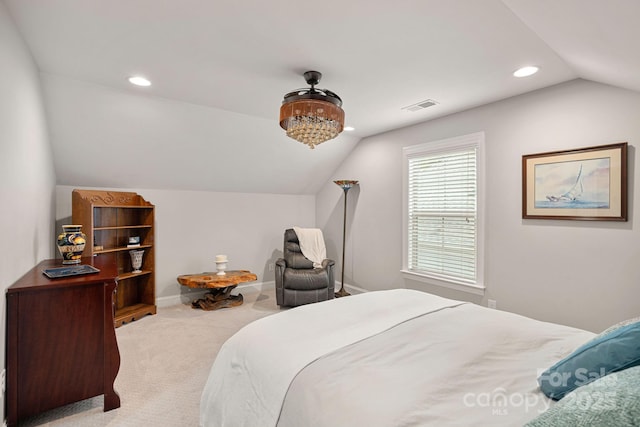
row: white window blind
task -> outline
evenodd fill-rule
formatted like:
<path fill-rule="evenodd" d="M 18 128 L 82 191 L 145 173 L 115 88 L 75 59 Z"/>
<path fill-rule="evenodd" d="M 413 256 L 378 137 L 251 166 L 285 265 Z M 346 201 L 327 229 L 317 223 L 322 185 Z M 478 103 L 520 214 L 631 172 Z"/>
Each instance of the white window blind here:
<path fill-rule="evenodd" d="M 406 196 L 407 204 L 407 251 L 406 268 L 411 272 L 457 283 L 476 285 L 478 281 L 478 143 L 441 146 L 436 150 L 415 150 L 407 156 Z"/>

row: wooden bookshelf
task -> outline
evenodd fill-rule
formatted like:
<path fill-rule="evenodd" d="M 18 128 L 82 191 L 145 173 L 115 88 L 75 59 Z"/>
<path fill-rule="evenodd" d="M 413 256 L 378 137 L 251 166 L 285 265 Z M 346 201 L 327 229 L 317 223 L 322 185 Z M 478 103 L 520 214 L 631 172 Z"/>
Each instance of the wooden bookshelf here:
<path fill-rule="evenodd" d="M 114 322 L 116 327 L 148 315 L 156 314 L 155 291 L 155 264 L 154 221 L 155 207 L 135 192 L 124 192 L 89 190 L 76 190 L 72 192 L 72 220 L 74 224 L 81 224 L 87 237 L 84 256 L 111 257 L 116 261 L 118 276 L 118 284 L 114 300 L 115 310 Z M 142 272 L 133 272 L 129 251 L 138 249 L 144 249 Z M 136 247 L 128 247 L 129 237 L 140 237 L 140 245 Z"/>

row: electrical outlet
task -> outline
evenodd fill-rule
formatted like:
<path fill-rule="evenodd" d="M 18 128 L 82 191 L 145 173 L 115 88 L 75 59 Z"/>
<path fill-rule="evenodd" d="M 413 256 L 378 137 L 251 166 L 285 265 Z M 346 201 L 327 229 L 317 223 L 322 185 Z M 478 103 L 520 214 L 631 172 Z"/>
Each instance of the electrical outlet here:
<path fill-rule="evenodd" d="M 270 272 L 273 272 L 274 270 L 274 265 L 273 263 L 269 263 L 268 266 Z"/>
<path fill-rule="evenodd" d="M 496 300 L 488 299 L 488 308 L 495 309 L 497 308 L 497 304 Z"/>

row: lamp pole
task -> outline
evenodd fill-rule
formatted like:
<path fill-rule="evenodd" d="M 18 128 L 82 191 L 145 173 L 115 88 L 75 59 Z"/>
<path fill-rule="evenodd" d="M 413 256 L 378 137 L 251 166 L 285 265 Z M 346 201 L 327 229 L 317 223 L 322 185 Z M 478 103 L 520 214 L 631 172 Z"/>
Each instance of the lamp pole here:
<path fill-rule="evenodd" d="M 338 180 L 333 182 L 343 189 L 344 193 L 344 205 L 343 228 L 343 235 L 342 256 L 341 287 L 339 291 L 334 294 L 336 298 L 350 295 L 344 288 L 345 255 L 346 239 L 346 230 L 347 208 L 347 196 L 348 190 L 359 182 L 355 180 Z"/>

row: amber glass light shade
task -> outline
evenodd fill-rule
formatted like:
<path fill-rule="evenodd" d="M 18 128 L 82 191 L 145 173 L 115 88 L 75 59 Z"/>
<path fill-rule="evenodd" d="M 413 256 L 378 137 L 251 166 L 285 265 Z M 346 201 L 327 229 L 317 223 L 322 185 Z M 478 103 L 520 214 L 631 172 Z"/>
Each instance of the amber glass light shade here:
<path fill-rule="evenodd" d="M 280 126 L 286 131 L 288 136 L 307 145 L 313 149 L 317 145 L 334 138 L 340 134 L 344 127 L 344 111 L 340 107 L 328 102 L 320 100 L 308 100 L 304 99 L 290 102 L 282 105 L 280 109 Z"/>
<path fill-rule="evenodd" d="M 342 102 L 339 96 L 328 90 L 314 88 L 323 74 L 316 71 L 307 71 L 304 75 L 307 82 L 312 87 L 294 91 L 285 95 L 280 111 L 280 125 L 286 132 L 288 136 L 307 145 L 312 149 L 317 145 L 334 138 L 343 131 L 345 114 L 341 107 Z"/>

